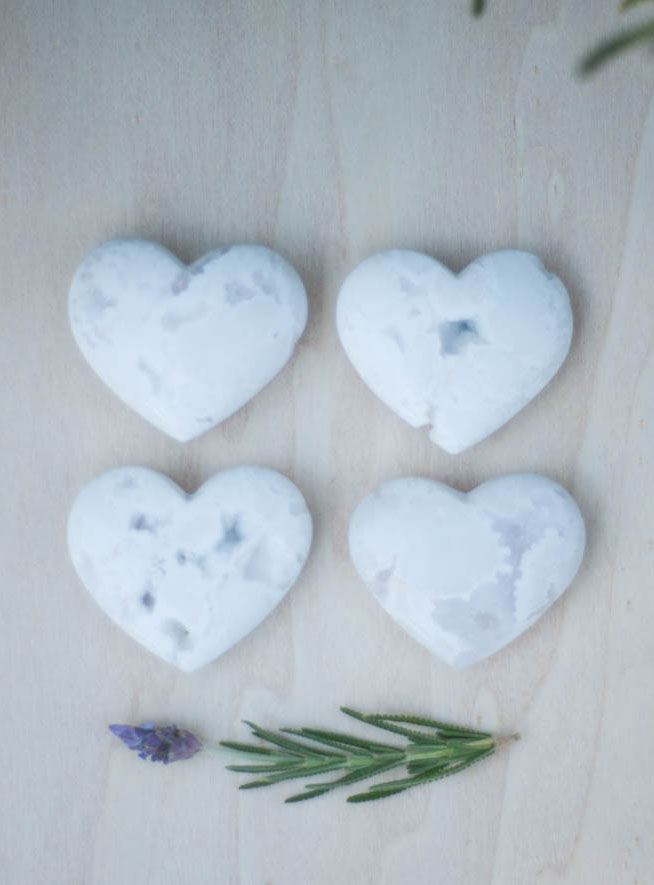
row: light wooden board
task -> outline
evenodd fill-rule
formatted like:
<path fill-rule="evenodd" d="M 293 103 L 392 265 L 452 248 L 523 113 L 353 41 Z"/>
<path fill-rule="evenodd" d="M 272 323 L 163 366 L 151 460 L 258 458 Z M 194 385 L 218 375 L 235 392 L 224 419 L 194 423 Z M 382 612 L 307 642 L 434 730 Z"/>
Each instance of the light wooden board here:
<path fill-rule="evenodd" d="M 469 18 L 465 0 L 187 0 L 0 0 L 0 374 L 2 394 L 2 710 L 0 718 L 1 879 L 12 885 L 364 885 L 524 885 L 654 883 L 653 657 L 654 653 L 653 337 L 654 333 L 654 65 L 638 53 L 581 84 L 571 71 L 587 45 L 617 25 L 616 1 L 494 0 L 481 22 Z M 162 470 L 190 491 L 222 466 L 258 462 L 288 473 L 306 494 L 316 522 L 315 549 L 298 585 L 265 623 L 221 660 L 192 676 L 179 674 L 142 650 L 113 626 L 81 588 L 67 557 L 64 522 L 80 485 L 105 469 L 136 463 Z M 422 248 L 459 269 L 479 253 L 508 245 L 533 250 L 569 284 L 577 331 L 569 361 L 545 393 L 494 437 L 461 456 L 448 457 L 394 416 L 363 387 L 338 346 L 332 317 L 339 283 L 364 255 L 391 246 Z M 222 427 L 185 446 L 169 441 L 119 403 L 94 376 L 74 347 L 67 323 L 66 290 L 77 263 L 100 241 L 120 234 L 158 239 L 188 261 L 221 243 L 263 241 L 295 263 L 311 294 L 310 324 L 293 362 L 264 392 Z M 526 635 L 488 662 L 457 673 L 430 656 L 384 614 L 354 575 L 346 550 L 347 518 L 360 497 L 385 478 L 416 472 L 464 488 L 514 469 L 543 472 L 568 486 L 588 519 L 589 547 L 582 573 L 564 599 Z M 266 724 L 345 726 L 341 703 L 372 711 L 411 711 L 523 733 L 523 742 L 459 777 L 376 805 L 347 806 L 341 793 L 296 808 L 281 804 L 287 789 L 238 793 L 238 778 L 209 757 L 165 768 L 143 763 L 107 734 L 107 722 L 172 720 L 212 739 L 245 737 L 242 717 Z"/>

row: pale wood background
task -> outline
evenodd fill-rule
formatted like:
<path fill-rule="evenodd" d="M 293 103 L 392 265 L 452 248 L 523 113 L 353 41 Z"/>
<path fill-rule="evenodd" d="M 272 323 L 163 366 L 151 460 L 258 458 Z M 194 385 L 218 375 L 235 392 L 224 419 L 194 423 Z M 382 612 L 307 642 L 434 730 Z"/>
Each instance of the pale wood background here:
<path fill-rule="evenodd" d="M 1 836 L 0 878 L 11 885 L 339 885 L 417 883 L 447 885 L 654 883 L 653 663 L 654 457 L 652 453 L 654 358 L 654 66 L 642 53 L 624 59 L 586 83 L 572 77 L 573 65 L 586 46 L 616 26 L 615 1 L 494 0 L 483 21 L 469 19 L 465 0 L 58 0 L 1 0 L 0 139 L 2 459 Z M 136 462 L 162 470 L 191 491 L 222 466 L 255 461 L 288 473 L 305 492 L 316 521 L 316 543 L 301 581 L 264 625 L 223 658 L 195 675 L 181 675 L 145 652 L 113 626 L 84 592 L 67 558 L 64 521 L 81 484 L 103 470 Z M 571 288 L 577 325 L 571 357 L 548 391 L 494 437 L 459 457 L 446 456 L 366 392 L 339 348 L 333 326 L 334 299 L 344 275 L 367 254 L 390 245 L 423 249 L 460 268 L 479 253 L 508 245 L 537 251 Z M 219 429 L 186 446 L 173 443 L 133 414 L 102 386 L 77 352 L 67 325 L 66 290 L 77 263 L 99 242 L 121 234 L 158 239 L 188 261 L 221 243 L 262 241 L 290 258 L 311 294 L 310 324 L 294 360 L 270 387 Z M 571 489 L 587 518 L 590 545 L 582 573 L 562 602 L 525 636 L 487 662 L 458 673 L 431 657 L 384 614 L 355 576 L 346 551 L 346 524 L 354 504 L 378 482 L 399 474 L 424 473 L 467 490 L 486 478 L 514 470 L 543 471 Z M 377 804 L 353 807 L 339 793 L 303 806 L 283 806 L 284 788 L 246 794 L 212 757 L 166 768 L 143 763 L 107 734 L 107 722 L 171 719 L 209 738 L 245 737 L 241 717 L 267 724 L 346 726 L 337 706 L 346 703 L 371 711 L 414 711 L 523 733 L 524 741 L 460 777 Z"/>

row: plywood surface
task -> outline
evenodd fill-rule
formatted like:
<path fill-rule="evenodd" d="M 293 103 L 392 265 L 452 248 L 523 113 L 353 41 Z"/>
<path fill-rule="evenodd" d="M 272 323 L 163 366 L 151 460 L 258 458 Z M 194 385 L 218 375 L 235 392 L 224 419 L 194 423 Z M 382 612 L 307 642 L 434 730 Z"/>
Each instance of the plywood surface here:
<path fill-rule="evenodd" d="M 297 2 L 278 0 L 113 0 L 2 0 L 0 33 L 1 561 L 0 869 L 10 885 L 341 885 L 555 885 L 654 883 L 653 663 L 654 463 L 653 449 L 654 317 L 654 66 L 638 53 L 582 84 L 570 73 L 581 51 L 616 24 L 614 0 L 583 4 L 567 0 L 495 0 L 483 21 L 470 20 L 464 0 Z M 80 485 L 103 470 L 134 463 L 157 468 L 191 491 L 222 466 L 258 462 L 286 472 L 304 491 L 317 524 L 314 551 L 299 583 L 263 625 L 218 662 L 193 675 L 180 674 L 142 650 L 110 623 L 81 587 L 67 558 L 64 522 Z M 570 287 L 577 327 L 571 356 L 549 389 L 502 430 L 466 454 L 449 457 L 393 415 L 364 388 L 338 346 L 332 317 L 338 286 L 349 269 L 369 253 L 392 245 L 429 251 L 458 270 L 480 253 L 509 245 L 536 251 Z M 117 401 L 94 376 L 74 346 L 67 322 L 66 291 L 76 264 L 100 241 L 123 234 L 157 239 L 188 261 L 221 243 L 262 242 L 280 251 L 299 269 L 310 295 L 310 322 L 293 362 L 266 390 L 224 425 L 186 446 L 170 441 Z M 463 488 L 514 469 L 540 471 L 567 485 L 585 513 L 590 541 L 583 571 L 564 599 L 525 636 L 487 662 L 457 673 L 430 656 L 387 617 L 354 575 L 346 550 L 347 519 L 358 500 L 384 478 L 416 472 Z M 283 806 L 285 787 L 239 794 L 237 778 L 208 756 L 163 769 L 128 754 L 105 730 L 109 721 L 173 720 L 209 738 L 244 738 L 243 717 L 269 725 L 343 726 L 340 705 L 428 714 L 523 733 L 523 742 L 457 778 L 380 803 L 348 807 L 339 793 L 302 806 Z"/>

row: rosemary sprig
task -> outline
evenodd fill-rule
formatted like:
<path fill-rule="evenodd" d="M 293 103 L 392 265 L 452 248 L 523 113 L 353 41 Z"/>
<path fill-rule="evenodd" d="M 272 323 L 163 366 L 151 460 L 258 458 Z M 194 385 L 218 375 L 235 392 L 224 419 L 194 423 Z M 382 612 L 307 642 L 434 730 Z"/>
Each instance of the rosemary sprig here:
<path fill-rule="evenodd" d="M 617 54 L 640 44 L 650 43 L 654 49 L 654 19 L 636 26 L 622 30 L 595 46 L 582 60 L 579 67 L 580 73 L 585 76 L 591 73 Z"/>
<path fill-rule="evenodd" d="M 649 42 L 654 50 L 654 20 L 649 20 L 638 25 L 621 30 L 596 45 L 583 57 L 578 67 L 578 71 L 581 76 L 587 76 L 615 56 L 629 49 Z M 626 12 L 651 0 L 621 0 L 619 7 L 619 12 Z M 472 15 L 477 16 L 482 15 L 486 7 L 486 0 L 472 0 Z"/>
<path fill-rule="evenodd" d="M 620 7 L 620 11 L 623 12 L 627 11 L 633 7 L 640 5 L 645 2 L 651 2 L 651 0 L 622 0 Z"/>
<path fill-rule="evenodd" d="M 222 740 L 219 747 L 206 746 L 188 732 L 175 726 L 155 727 L 150 723 L 137 728 L 125 725 L 112 725 L 109 729 L 142 757 L 166 763 L 187 759 L 202 750 L 223 755 L 227 753 L 243 757 L 241 763 L 226 765 L 228 770 L 257 776 L 241 785 L 240 789 L 254 789 L 293 779 L 308 780 L 303 791 L 289 796 L 285 802 L 296 803 L 322 795 L 338 787 L 350 785 L 404 766 L 407 776 L 375 783 L 366 791 L 350 795 L 347 802 L 358 803 L 381 799 L 452 775 L 491 755 L 503 741 L 519 737 L 496 738 L 487 732 L 452 725 L 419 716 L 388 714 L 364 714 L 343 706 L 342 711 L 356 720 L 406 739 L 402 745 L 378 741 L 333 731 L 311 728 L 283 728 L 275 732 L 246 721 L 254 736 L 270 746 Z M 315 777 L 336 773 L 336 778 L 316 781 Z"/>
<path fill-rule="evenodd" d="M 490 733 L 446 724 L 439 721 L 415 716 L 387 714 L 364 714 L 343 706 L 342 711 L 356 720 L 409 740 L 402 746 L 314 728 L 283 728 L 276 734 L 248 722 L 254 736 L 281 747 L 285 754 L 256 765 L 227 765 L 228 770 L 262 775 L 242 785 L 241 789 L 259 788 L 293 778 L 303 778 L 308 780 L 303 792 L 295 793 L 286 799 L 286 803 L 295 803 L 322 795 L 338 787 L 346 786 L 400 767 L 406 767 L 407 777 L 375 783 L 365 792 L 349 795 L 348 802 L 358 803 L 381 799 L 455 774 L 495 752 L 498 741 Z M 341 775 L 333 779 L 313 781 L 312 777 L 337 771 Z M 224 741 L 221 746 L 231 750 L 236 748 L 234 742 Z"/>

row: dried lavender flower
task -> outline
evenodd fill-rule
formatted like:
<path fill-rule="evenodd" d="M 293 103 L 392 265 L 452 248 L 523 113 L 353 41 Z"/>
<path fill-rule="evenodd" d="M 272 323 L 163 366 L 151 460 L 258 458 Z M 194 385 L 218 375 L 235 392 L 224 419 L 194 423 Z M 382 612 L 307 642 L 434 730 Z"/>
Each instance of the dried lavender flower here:
<path fill-rule="evenodd" d="M 109 730 L 124 742 L 131 749 L 137 751 L 140 758 L 167 763 L 188 759 L 203 749 L 201 742 L 191 733 L 174 725 L 170 726 L 155 727 L 151 722 L 138 727 L 127 725 L 114 724 L 109 726 Z"/>

